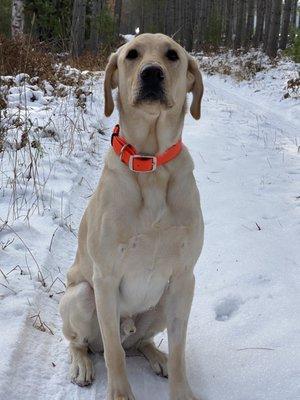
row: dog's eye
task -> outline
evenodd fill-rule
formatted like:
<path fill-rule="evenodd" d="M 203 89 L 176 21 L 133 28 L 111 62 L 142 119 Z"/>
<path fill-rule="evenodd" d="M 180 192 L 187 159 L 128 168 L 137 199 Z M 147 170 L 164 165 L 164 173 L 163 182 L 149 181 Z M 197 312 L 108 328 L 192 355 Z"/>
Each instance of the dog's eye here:
<path fill-rule="evenodd" d="M 126 57 L 128 59 L 132 60 L 137 58 L 138 57 L 138 53 L 136 49 L 133 49 L 129 51 Z"/>
<path fill-rule="evenodd" d="M 166 56 L 169 60 L 174 61 L 178 60 L 179 58 L 177 52 L 174 50 L 171 49 L 167 51 Z"/>

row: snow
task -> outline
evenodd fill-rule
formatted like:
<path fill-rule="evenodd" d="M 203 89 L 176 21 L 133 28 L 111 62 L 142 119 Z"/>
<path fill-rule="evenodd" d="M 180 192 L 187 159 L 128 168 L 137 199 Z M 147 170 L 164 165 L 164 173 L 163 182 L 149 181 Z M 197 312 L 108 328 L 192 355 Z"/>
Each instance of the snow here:
<path fill-rule="evenodd" d="M 195 269 L 196 289 L 189 325 L 187 344 L 187 360 L 188 374 L 192 388 L 204 400 L 297 400 L 300 396 L 300 344 L 299 340 L 300 278 L 299 246 L 300 228 L 300 104 L 297 98 L 283 99 L 286 81 L 295 74 L 296 64 L 284 63 L 274 68 L 259 72 L 254 79 L 238 83 L 228 76 L 204 75 L 205 92 L 201 120 L 196 122 L 187 114 L 183 139 L 190 150 L 195 164 L 195 176 L 200 192 L 205 224 L 205 242 L 203 251 Z M 86 74 L 78 98 L 74 88 L 62 85 L 63 96 L 54 95 L 57 90 L 49 82 L 36 86 L 23 74 L 5 79 L 8 107 L 1 123 L 7 126 L 13 121 L 22 121 L 11 127 L 6 150 L 0 154 L 1 175 L 0 240 L 0 399 L 105 399 L 106 373 L 103 358 L 98 355 L 92 356 L 96 366 L 96 380 L 91 388 L 83 389 L 69 383 L 67 343 L 62 334 L 58 303 L 64 289 L 65 274 L 75 255 L 79 222 L 88 200 L 99 179 L 111 129 L 117 120 L 117 114 L 104 120 L 102 92 L 103 73 L 93 75 Z M 142 357 L 128 357 L 127 362 L 128 375 L 137 399 L 168 398 L 167 382 L 153 374 L 147 362 Z M 30 140 L 39 141 L 39 147 L 31 149 L 31 159 L 27 147 L 13 151 L 16 142 L 20 142 L 26 119 L 31 121 Z M 167 337 L 165 332 L 157 337 L 161 349 L 167 350 Z M 17 186 L 13 186 L 14 168 L 19 180 Z M 70 68 L 67 73 L 75 76 L 79 71 Z M 31 177 L 27 178 L 32 161 Z"/>
<path fill-rule="evenodd" d="M 119 35 L 127 42 L 129 42 L 135 38 L 135 35 L 131 34 L 125 34 L 123 35 Z"/>

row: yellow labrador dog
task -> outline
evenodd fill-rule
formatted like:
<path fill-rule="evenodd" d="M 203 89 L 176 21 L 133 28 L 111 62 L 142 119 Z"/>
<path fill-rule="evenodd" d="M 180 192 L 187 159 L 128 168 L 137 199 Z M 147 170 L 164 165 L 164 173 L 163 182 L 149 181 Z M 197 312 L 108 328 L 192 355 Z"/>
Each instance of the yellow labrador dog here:
<path fill-rule="evenodd" d="M 85 212 L 80 225 L 76 258 L 68 273 L 68 286 L 60 305 L 64 335 L 70 341 L 71 365 L 71 380 L 81 386 L 90 384 L 94 378 L 93 368 L 88 349 L 103 351 L 108 374 L 108 400 L 133 400 L 134 396 L 127 378 L 125 363 L 125 350 L 134 348 L 144 354 L 155 373 L 170 378 L 170 399 L 175 400 L 196 400 L 187 381 L 185 361 L 185 347 L 187 326 L 194 290 L 194 280 L 193 269 L 201 251 L 203 240 L 203 222 L 198 191 L 193 174 L 193 163 L 188 151 L 181 142 L 187 92 L 192 92 L 191 114 L 196 119 L 200 119 L 200 107 L 203 91 L 202 78 L 195 61 L 177 42 L 162 34 L 142 34 L 123 46 L 110 57 L 105 76 L 105 115 L 110 116 L 114 108 L 112 89 L 118 88 L 119 127 L 115 128 L 112 138 L 112 147 L 108 153 L 100 182 Z M 167 328 L 169 352 L 168 357 L 155 346 L 153 336 Z"/>

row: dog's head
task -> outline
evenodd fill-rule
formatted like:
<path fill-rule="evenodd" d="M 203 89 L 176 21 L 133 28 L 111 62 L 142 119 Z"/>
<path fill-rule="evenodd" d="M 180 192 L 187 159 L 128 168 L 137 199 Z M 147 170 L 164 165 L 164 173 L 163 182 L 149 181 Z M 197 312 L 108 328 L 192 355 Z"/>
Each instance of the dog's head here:
<path fill-rule="evenodd" d="M 112 89 L 118 87 L 121 107 L 128 111 L 133 107 L 147 113 L 154 114 L 158 113 L 162 110 L 178 110 L 184 107 L 187 92 L 192 92 L 193 98 L 190 109 L 192 116 L 196 119 L 200 119 L 200 109 L 203 92 L 202 78 L 196 62 L 180 45 L 166 35 L 160 34 L 142 34 L 119 48 L 117 52 L 112 54 L 106 67 L 104 88 L 105 92 L 105 115 L 109 116 L 113 112 L 114 106 L 112 94 Z"/>

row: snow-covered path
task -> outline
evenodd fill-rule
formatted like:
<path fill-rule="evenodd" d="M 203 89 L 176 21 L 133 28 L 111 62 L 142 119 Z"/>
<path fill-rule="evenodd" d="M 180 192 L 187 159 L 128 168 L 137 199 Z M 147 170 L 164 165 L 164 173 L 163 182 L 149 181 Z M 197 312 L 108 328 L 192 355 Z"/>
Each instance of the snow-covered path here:
<path fill-rule="evenodd" d="M 217 77 L 205 77 L 205 94 L 201 121 L 196 122 L 187 116 L 183 137 L 192 154 L 195 164 L 195 175 L 200 191 L 206 228 L 204 249 L 195 270 L 197 284 L 189 326 L 187 346 L 187 363 L 191 385 L 202 400 L 295 400 L 300 398 L 300 316 L 300 262 L 299 258 L 300 236 L 300 156 L 299 151 L 300 129 L 295 106 L 293 114 L 284 106 L 261 96 L 245 86 L 239 89 Z M 95 354 L 96 380 L 91 388 L 79 388 L 69 383 L 67 345 L 61 334 L 61 324 L 57 309 L 58 296 L 49 298 L 49 292 L 38 290 L 33 303 L 51 325 L 54 335 L 34 329 L 27 310 L 23 311 L 22 324 L 18 326 L 16 337 L 7 332 L 10 351 L 0 355 L 0 399 L 15 400 L 105 399 L 106 373 L 103 359 Z M 77 171 L 69 197 L 69 204 L 63 204 L 68 213 L 71 209 L 73 225 L 77 230 L 89 194 L 99 178 L 104 153 L 109 143 L 108 137 L 104 137 L 98 165 L 87 165 Z M 139 357 L 130 357 L 127 361 L 129 378 L 137 400 L 168 399 L 166 381 L 153 375 L 146 361 Z M 53 241 L 51 251 L 43 264 L 48 270 L 59 271 L 63 277 L 73 259 L 76 248 L 76 238 L 72 232 L 60 228 Z M 166 351 L 166 335 L 162 334 L 157 340 Z M 105 123 L 111 127 L 117 119 L 115 115 Z"/>

